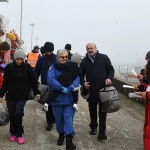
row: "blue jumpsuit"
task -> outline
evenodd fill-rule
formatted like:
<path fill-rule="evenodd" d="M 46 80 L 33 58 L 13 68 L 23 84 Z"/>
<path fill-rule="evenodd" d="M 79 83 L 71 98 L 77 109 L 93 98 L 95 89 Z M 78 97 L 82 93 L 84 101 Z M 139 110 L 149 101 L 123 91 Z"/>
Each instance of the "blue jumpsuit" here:
<path fill-rule="evenodd" d="M 72 94 L 69 94 L 61 93 L 55 100 L 51 102 L 52 107 L 54 116 L 55 116 L 56 126 L 57 132 L 60 133 L 64 133 L 64 136 L 69 135 L 75 136 L 74 135 L 73 119 L 74 117 L 75 111 L 73 107 L 73 98 Z M 48 72 L 48 76 L 47 80 L 48 84 L 51 88 L 53 90 L 61 91 L 63 86 L 57 81 L 59 74 L 60 76 L 62 72 L 58 70 L 52 65 Z M 75 87 L 79 87 L 80 79 L 78 75 L 77 78 L 73 81 L 72 85 Z M 66 88 L 71 89 L 72 87 L 71 85 Z"/>

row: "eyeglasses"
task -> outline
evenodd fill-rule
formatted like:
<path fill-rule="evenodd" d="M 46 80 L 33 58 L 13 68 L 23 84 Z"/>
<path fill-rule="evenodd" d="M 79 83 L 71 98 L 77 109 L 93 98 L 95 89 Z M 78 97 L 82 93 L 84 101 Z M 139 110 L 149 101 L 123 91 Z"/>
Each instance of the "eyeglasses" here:
<path fill-rule="evenodd" d="M 64 58 L 68 59 L 68 56 L 58 56 L 62 59 L 66 59 Z"/>
<path fill-rule="evenodd" d="M 25 59 L 21 58 L 16 58 L 16 60 L 20 60 L 23 61 Z"/>

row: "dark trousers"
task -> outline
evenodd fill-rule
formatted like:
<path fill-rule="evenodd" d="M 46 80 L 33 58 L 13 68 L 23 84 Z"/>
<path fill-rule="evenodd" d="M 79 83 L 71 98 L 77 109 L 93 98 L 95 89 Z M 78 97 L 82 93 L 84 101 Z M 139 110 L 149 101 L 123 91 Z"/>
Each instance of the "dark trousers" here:
<path fill-rule="evenodd" d="M 24 107 L 26 103 L 26 101 L 22 100 L 18 101 L 7 101 L 7 105 L 9 114 L 10 122 L 10 132 L 12 135 L 16 135 L 17 137 L 21 137 L 24 132 L 23 126 L 22 125 L 22 121 L 24 114 Z"/>
<path fill-rule="evenodd" d="M 90 117 L 91 121 L 90 125 L 89 125 L 91 129 L 96 129 L 98 125 L 97 118 L 97 114 L 99 115 L 99 133 L 105 134 L 106 128 L 106 120 L 107 114 L 106 112 L 102 112 L 101 104 L 99 102 L 95 103 L 90 103 L 89 101 L 88 105 L 89 103 L 88 107 L 89 106 Z M 97 112 L 97 104 L 99 107 L 99 109 L 98 114 Z"/>
<path fill-rule="evenodd" d="M 52 109 L 52 107 L 49 103 L 48 110 L 47 112 L 46 110 L 46 116 L 47 124 L 50 124 L 55 123 L 55 120 Z"/>

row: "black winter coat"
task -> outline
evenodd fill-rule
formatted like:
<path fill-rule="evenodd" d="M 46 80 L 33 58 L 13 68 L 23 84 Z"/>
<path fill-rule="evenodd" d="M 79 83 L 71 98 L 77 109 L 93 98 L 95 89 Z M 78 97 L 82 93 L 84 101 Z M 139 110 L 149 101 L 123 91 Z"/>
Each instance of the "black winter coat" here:
<path fill-rule="evenodd" d="M 0 92 L 0 97 L 3 97 L 6 92 L 6 98 L 8 101 L 23 100 L 28 100 L 29 98 L 29 84 L 33 90 L 35 95 L 41 93 L 38 90 L 38 83 L 36 79 L 35 75 L 30 65 L 29 64 L 25 64 L 24 62 L 20 65 L 18 65 L 13 61 L 12 65 L 11 63 L 6 66 L 4 74 L 4 78 L 2 86 Z"/>
<path fill-rule="evenodd" d="M 89 102 L 98 102 L 99 100 L 99 90 L 103 88 L 105 85 L 105 81 L 107 78 L 112 80 L 114 76 L 114 69 L 112 65 L 110 60 L 107 55 L 103 54 L 101 54 L 97 52 L 96 55 L 94 63 L 91 60 L 88 56 L 87 54 L 85 58 L 84 57 L 80 65 L 81 70 L 82 74 L 81 81 L 81 85 L 83 85 L 85 81 L 88 82 L 90 82 L 91 87 L 90 88 L 90 95 L 88 99 L 86 100 Z"/>

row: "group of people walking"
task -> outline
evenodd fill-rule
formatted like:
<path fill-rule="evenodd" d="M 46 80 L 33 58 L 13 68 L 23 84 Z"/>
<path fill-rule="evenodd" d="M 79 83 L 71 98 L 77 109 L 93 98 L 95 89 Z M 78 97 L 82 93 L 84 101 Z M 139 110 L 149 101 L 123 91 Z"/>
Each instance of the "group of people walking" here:
<path fill-rule="evenodd" d="M 7 104 L 10 120 L 10 135 L 9 140 L 13 142 L 17 141 L 19 145 L 25 143 L 24 133 L 24 129 L 22 123 L 23 118 L 24 114 L 24 107 L 29 97 L 30 89 L 32 88 L 38 102 L 40 99 L 40 92 L 38 89 L 38 81 L 41 76 L 41 83 L 50 87 L 50 94 L 48 99 L 46 102 L 48 106 L 48 111 L 46 111 L 47 126 L 45 130 L 50 131 L 53 127 L 53 123 L 56 123 L 56 129 L 59 134 L 57 142 L 57 145 L 62 146 L 66 137 L 66 149 L 71 150 L 76 149 L 76 145 L 72 141 L 75 133 L 74 128 L 73 122 L 74 118 L 75 110 L 78 110 L 77 104 L 78 100 L 78 92 L 80 84 L 83 88 L 87 89 L 90 94 L 87 100 L 89 108 L 90 116 L 91 121 L 89 125 L 91 129 L 90 134 L 95 135 L 97 131 L 98 124 L 97 120 L 99 115 L 99 129 L 98 140 L 107 140 L 106 131 L 106 113 L 101 111 L 101 105 L 99 96 L 98 91 L 106 85 L 111 85 L 114 74 L 114 69 L 108 56 L 100 53 L 98 51 L 95 43 L 88 43 L 86 46 L 87 53 L 83 60 L 81 55 L 77 53 L 73 54 L 70 53 L 71 48 L 71 44 L 66 44 L 64 48 L 57 51 L 56 55 L 53 53 L 54 49 L 54 44 L 51 42 L 46 42 L 42 48 L 41 46 L 41 51 L 42 55 L 39 54 L 39 47 L 35 46 L 31 53 L 27 54 L 27 59 L 25 62 L 25 53 L 21 50 L 16 50 L 14 56 L 13 62 L 9 64 L 4 68 L 4 72 L 3 81 L 0 91 L 0 101 L 6 93 L 5 97 Z M 97 107 L 99 104 L 99 111 L 97 111 Z M 34 59 L 33 57 L 34 52 L 36 56 Z"/>
<path fill-rule="evenodd" d="M 87 99 L 89 109 L 90 119 L 90 134 L 93 135 L 98 134 L 97 140 L 107 140 L 106 129 L 106 123 L 107 113 L 102 111 L 101 103 L 99 95 L 99 90 L 107 86 L 111 85 L 113 80 L 114 74 L 114 69 L 108 56 L 99 52 L 97 49 L 96 44 L 91 42 L 86 44 L 86 56 L 82 59 L 81 55 L 77 53 L 71 54 L 70 52 L 71 48 L 71 44 L 66 44 L 64 48 L 57 51 L 56 55 L 53 53 L 54 49 L 54 44 L 51 42 L 46 42 L 40 50 L 42 55 L 39 54 L 39 47 L 35 46 L 33 51 L 27 55 L 27 61 L 24 51 L 20 50 L 16 50 L 14 55 L 14 59 L 12 63 L 11 63 L 6 66 L 1 60 L 0 66 L 3 74 L 2 85 L 0 88 L 0 102 L 6 93 L 5 97 L 8 109 L 10 121 L 10 135 L 9 140 L 12 142 L 16 141 L 20 144 L 24 144 L 25 140 L 24 135 L 24 129 L 22 123 L 23 118 L 24 114 L 24 107 L 26 103 L 29 98 L 29 94 L 32 87 L 37 100 L 38 102 L 40 99 L 40 92 L 38 89 L 38 80 L 41 79 L 41 83 L 50 87 L 50 94 L 46 102 L 48 108 L 46 112 L 47 127 L 46 128 L 47 131 L 51 131 L 55 122 L 58 135 L 57 145 L 62 146 L 66 137 L 66 150 L 72 150 L 76 149 L 76 145 L 72 141 L 75 133 L 74 128 L 73 122 L 75 113 L 75 110 L 78 110 L 77 104 L 78 100 L 78 91 L 80 85 L 87 90 L 89 95 Z M 5 53 L 10 47 L 6 43 L 0 44 L 0 56 L 2 61 Z M 148 101 L 150 96 L 150 92 L 141 92 L 142 97 Z M 147 145 L 147 138 L 143 144 Z M 145 150 L 148 150 L 145 145 Z M 36 57 L 32 54 L 35 53 Z M 97 129 L 99 124 L 99 130 Z M 138 77 L 142 80 L 143 78 Z"/>

